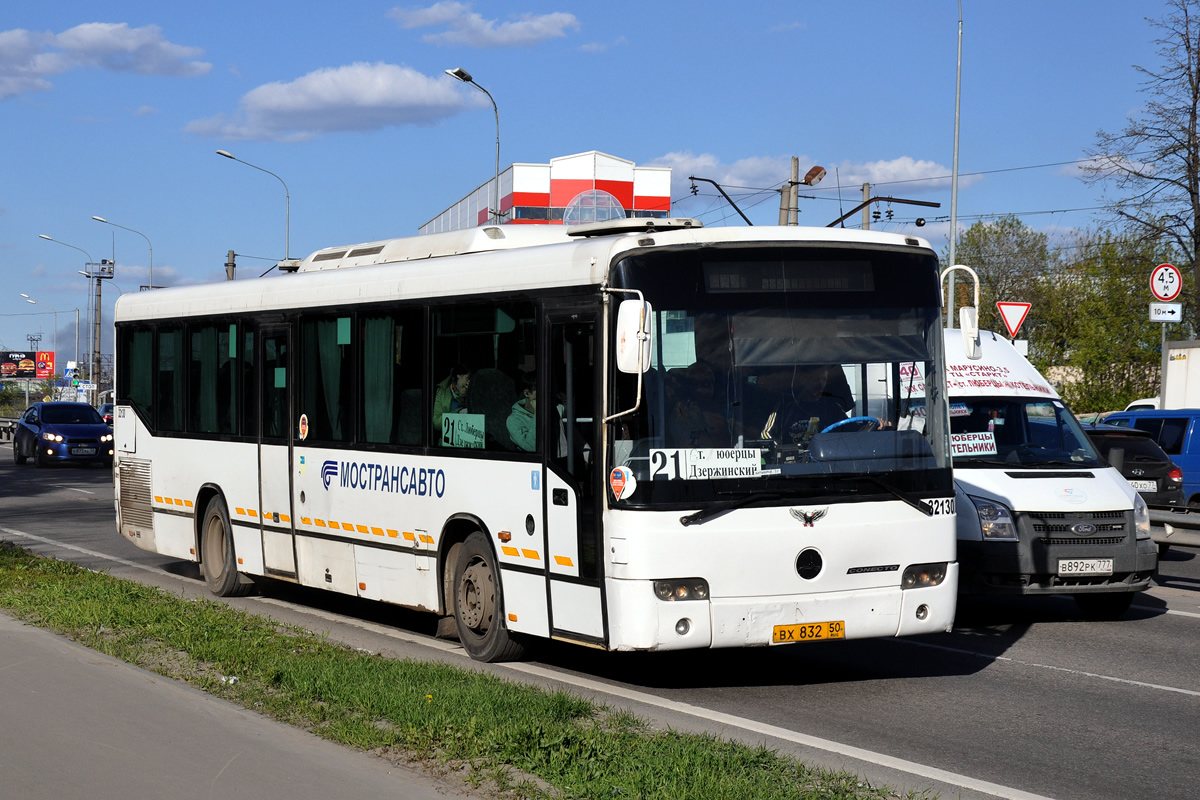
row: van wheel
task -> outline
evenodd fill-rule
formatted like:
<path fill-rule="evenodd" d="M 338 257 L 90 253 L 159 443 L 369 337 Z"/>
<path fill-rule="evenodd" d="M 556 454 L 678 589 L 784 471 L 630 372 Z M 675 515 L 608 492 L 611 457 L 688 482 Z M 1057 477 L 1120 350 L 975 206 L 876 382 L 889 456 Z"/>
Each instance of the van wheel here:
<path fill-rule="evenodd" d="M 253 589 L 253 582 L 237 572 L 233 538 L 227 510 L 224 501 L 218 496 L 209 502 L 204 515 L 201 531 L 201 547 L 202 563 L 206 584 L 212 593 L 221 597 L 245 596 Z"/>
<path fill-rule="evenodd" d="M 1083 594 L 1078 594 L 1074 596 L 1077 605 L 1082 613 L 1089 618 L 1113 620 L 1120 617 L 1130 608 L 1133 597 L 1133 592 L 1115 592 L 1117 593 Z"/>
<path fill-rule="evenodd" d="M 467 538 L 459 551 L 454 573 L 454 613 L 460 641 L 466 651 L 473 659 L 486 662 L 494 662 L 518 659 L 524 655 L 524 646 L 510 635 L 505 624 L 503 599 L 493 553 L 485 536 L 477 530 Z"/>

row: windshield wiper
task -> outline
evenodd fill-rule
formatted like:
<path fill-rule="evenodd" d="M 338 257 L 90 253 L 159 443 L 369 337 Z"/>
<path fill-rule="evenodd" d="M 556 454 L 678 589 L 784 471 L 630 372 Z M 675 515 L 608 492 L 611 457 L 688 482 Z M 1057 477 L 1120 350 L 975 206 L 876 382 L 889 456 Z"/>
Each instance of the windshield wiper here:
<path fill-rule="evenodd" d="M 684 527 L 696 524 L 700 524 L 728 512 L 757 501 L 779 500 L 781 496 L 777 493 L 769 493 L 759 492 L 749 494 L 733 499 L 714 504 L 692 514 L 681 517 L 680 522 Z"/>
<path fill-rule="evenodd" d="M 920 499 L 902 491 L 893 485 L 873 475 L 867 474 L 836 476 L 837 481 L 863 480 L 873 483 L 899 499 L 927 516 L 934 516 L 934 510 L 932 506 Z"/>

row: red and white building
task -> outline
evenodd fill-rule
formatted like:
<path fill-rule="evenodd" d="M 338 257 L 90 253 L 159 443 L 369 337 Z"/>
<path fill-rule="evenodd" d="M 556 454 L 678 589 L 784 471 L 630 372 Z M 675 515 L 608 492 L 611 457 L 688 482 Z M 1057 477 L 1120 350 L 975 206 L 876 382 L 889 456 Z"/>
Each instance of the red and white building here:
<path fill-rule="evenodd" d="M 512 164 L 499 175 L 499 204 L 495 202 L 497 179 L 491 178 L 462 199 L 420 227 L 419 234 L 453 231 L 488 224 L 576 224 L 634 217 L 668 217 L 670 212 L 671 169 L 667 167 L 639 167 L 630 161 L 594 151 L 552 159 L 549 164 Z M 494 218 L 498 206 L 499 219 Z"/>

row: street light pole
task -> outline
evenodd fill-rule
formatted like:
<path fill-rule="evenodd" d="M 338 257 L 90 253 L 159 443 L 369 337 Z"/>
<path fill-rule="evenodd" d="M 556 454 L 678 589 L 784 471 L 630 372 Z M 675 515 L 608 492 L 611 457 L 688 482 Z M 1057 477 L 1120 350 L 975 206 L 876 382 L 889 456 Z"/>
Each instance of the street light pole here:
<path fill-rule="evenodd" d="M 27 294 L 21 292 L 20 296 L 24 298 L 28 304 L 43 305 L 51 309 L 54 321 L 53 346 L 55 353 L 55 358 L 56 362 L 59 357 L 57 347 L 57 310 L 53 307 L 45 303 L 40 303 Z"/>
<path fill-rule="evenodd" d="M 149 247 L 149 289 L 154 289 L 153 278 L 153 251 L 152 244 L 147 236 L 139 231 L 109 221 L 102 217 L 93 215 L 91 219 L 125 230 L 136 233 L 146 240 Z"/>
<path fill-rule="evenodd" d="M 290 260 L 290 193 L 286 184 L 281 177 L 272 172 L 263 168 L 240 159 L 225 150 L 216 150 L 217 154 L 224 157 L 246 165 L 270 175 L 276 178 L 284 186 L 285 192 L 285 261 Z"/>
<path fill-rule="evenodd" d="M 40 233 L 39 238 L 69 247 L 83 253 L 87 258 L 87 272 L 80 272 L 90 280 L 95 277 L 96 284 L 95 291 L 95 304 L 93 313 L 94 321 L 94 331 L 92 361 L 89 370 L 89 381 L 98 388 L 99 372 L 101 312 L 101 278 L 98 272 L 94 277 L 90 271 L 95 263 L 89 253 L 81 248 Z"/>
<path fill-rule="evenodd" d="M 499 224 L 501 213 L 500 184 L 499 180 L 500 172 L 500 132 L 498 112 L 498 107 L 493 97 L 486 89 L 475 82 L 470 73 L 461 68 L 445 69 L 446 74 L 462 82 L 470 84 L 484 93 L 492 103 L 494 109 L 496 128 L 495 191 L 495 200 L 494 221 Z"/>

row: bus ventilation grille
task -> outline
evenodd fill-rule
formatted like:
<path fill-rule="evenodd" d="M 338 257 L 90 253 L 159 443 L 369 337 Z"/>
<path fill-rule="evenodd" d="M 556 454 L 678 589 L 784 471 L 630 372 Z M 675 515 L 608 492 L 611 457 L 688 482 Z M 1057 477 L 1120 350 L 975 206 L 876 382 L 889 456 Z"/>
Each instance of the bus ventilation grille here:
<path fill-rule="evenodd" d="M 120 511 L 123 524 L 145 529 L 153 530 L 153 518 L 151 488 L 151 465 L 149 461 L 123 458 L 119 464 L 120 494 Z"/>

